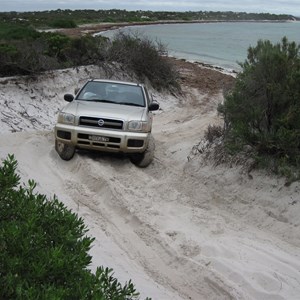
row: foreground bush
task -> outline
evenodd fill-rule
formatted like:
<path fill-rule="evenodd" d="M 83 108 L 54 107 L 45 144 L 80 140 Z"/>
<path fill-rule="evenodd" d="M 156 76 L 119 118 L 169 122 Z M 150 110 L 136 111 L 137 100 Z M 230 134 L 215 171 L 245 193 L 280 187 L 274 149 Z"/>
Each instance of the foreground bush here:
<path fill-rule="evenodd" d="M 223 106 L 220 106 L 219 110 L 223 115 L 225 120 L 226 138 L 227 145 L 232 149 L 240 149 L 246 145 L 252 147 L 256 154 L 256 161 L 268 164 L 272 162 L 274 170 L 284 169 L 288 166 L 298 168 L 300 164 L 300 58 L 299 50 L 300 46 L 283 38 L 282 42 L 274 45 L 269 41 L 258 41 L 257 46 L 249 48 L 247 60 L 241 65 L 243 69 L 237 78 L 236 84 L 232 92 L 227 95 Z"/>
<path fill-rule="evenodd" d="M 94 239 L 86 236 L 87 230 L 83 220 L 69 210 L 60 202 L 56 198 L 49 200 L 43 195 L 34 192 L 35 182 L 30 180 L 28 186 L 20 186 L 20 177 L 16 173 L 17 163 L 13 156 L 9 156 L 0 167 L 0 299 L 110 299 L 115 300 L 136 299 L 138 295 L 131 281 L 123 287 L 111 274 L 112 270 L 99 267 L 94 275 L 87 267 L 91 262 L 91 257 L 88 252 Z"/>

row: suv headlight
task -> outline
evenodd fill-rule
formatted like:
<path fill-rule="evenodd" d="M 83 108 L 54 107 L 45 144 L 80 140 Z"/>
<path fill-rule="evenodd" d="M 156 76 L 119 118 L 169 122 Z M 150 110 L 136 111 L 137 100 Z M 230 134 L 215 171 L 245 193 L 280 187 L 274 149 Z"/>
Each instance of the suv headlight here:
<path fill-rule="evenodd" d="M 131 131 L 138 131 L 147 132 L 148 130 L 148 124 L 147 122 L 137 121 L 130 121 L 128 124 L 128 130 Z"/>
<path fill-rule="evenodd" d="M 75 122 L 75 117 L 73 114 L 65 113 L 61 113 L 63 112 L 59 113 L 58 118 L 58 123 L 69 124 L 74 124 Z"/>

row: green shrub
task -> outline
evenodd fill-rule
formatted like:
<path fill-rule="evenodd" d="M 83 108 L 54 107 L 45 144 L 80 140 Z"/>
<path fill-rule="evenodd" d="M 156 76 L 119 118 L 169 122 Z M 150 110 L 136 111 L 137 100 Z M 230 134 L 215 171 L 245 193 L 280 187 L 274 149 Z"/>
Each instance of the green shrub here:
<path fill-rule="evenodd" d="M 64 49 L 62 54 L 64 55 L 66 61 L 73 66 L 82 65 L 97 64 L 101 64 L 99 63 L 104 60 L 105 52 L 107 41 L 107 39 L 100 36 L 94 37 L 88 35 L 78 38 L 71 39 L 69 46 Z"/>
<path fill-rule="evenodd" d="M 4 76 L 17 74 L 19 66 L 16 63 L 19 53 L 19 51 L 15 44 L 5 43 L 0 43 L 0 67 L 1 65 L 0 72 L 0 76 L 2 75 Z"/>
<path fill-rule="evenodd" d="M 124 287 L 112 276 L 112 270 L 107 268 L 99 267 L 94 275 L 87 267 L 91 262 L 91 257 L 88 252 L 94 239 L 86 236 L 87 230 L 83 220 L 69 210 L 56 198 L 50 200 L 34 191 L 36 183 L 30 179 L 27 186 L 20 186 L 20 176 L 16 173 L 17 163 L 13 155 L 9 155 L 0 167 L 0 299 L 110 299 L 115 300 L 136 299 L 138 294 L 130 280 Z"/>
<path fill-rule="evenodd" d="M 0 28 L 1 26 L 0 33 L 0 40 L 11 40 L 30 39 L 34 39 L 39 37 L 40 33 L 30 26 L 28 25 L 12 24 L 0 23 Z"/>
<path fill-rule="evenodd" d="M 48 55 L 52 57 L 61 58 L 62 55 L 61 54 L 64 50 L 71 42 L 70 38 L 65 35 L 57 33 L 45 33 L 43 36 L 43 38 L 47 44 L 47 49 L 48 47 L 47 54 Z"/>
<path fill-rule="evenodd" d="M 3 44 L 0 47 L 0 76 L 25 75 L 35 75 L 40 72 L 59 68 L 60 64 L 56 57 L 47 55 L 47 52 L 49 52 L 49 47 L 43 38 L 39 38 L 31 41 L 23 40 L 12 41 L 8 44 Z"/>
<path fill-rule="evenodd" d="M 159 42 L 152 40 L 137 33 L 129 33 L 119 32 L 112 40 L 111 46 L 108 50 L 108 60 L 112 61 L 116 61 L 121 63 L 130 70 L 135 72 L 142 82 L 147 78 L 156 89 L 173 89 L 171 88 L 179 89 L 178 80 L 178 73 L 170 62 L 161 55 L 166 53 L 166 49 L 164 45 Z"/>
<path fill-rule="evenodd" d="M 23 75 L 34 75 L 40 72 L 54 69 L 91 64 L 99 64 L 99 61 L 104 60 L 104 54 L 102 54 L 102 48 L 105 48 L 105 38 L 88 36 L 72 39 L 64 35 L 57 33 L 42 33 L 39 38 L 33 39 L 12 40 L 3 42 L 0 42 L 0 76 Z"/>
<path fill-rule="evenodd" d="M 6 43 L 2 43 L 1 45 L 0 43 L 0 56 L 1 54 L 4 55 L 11 55 L 13 56 L 17 54 L 18 52 L 18 51 L 15 45 L 10 44 Z"/>
<path fill-rule="evenodd" d="M 77 26 L 74 20 L 70 19 L 57 19 L 52 21 L 48 24 L 48 25 L 53 28 L 73 28 L 77 27 Z"/>
<path fill-rule="evenodd" d="M 237 77 L 236 84 L 232 92 L 225 96 L 225 100 L 224 105 L 219 108 L 225 119 L 227 145 L 232 148 L 241 148 L 245 145 L 250 145 L 257 153 L 257 157 L 270 157 L 273 162 L 277 160 L 277 166 L 283 163 L 296 167 L 300 167 L 300 59 L 299 52 L 300 46 L 293 42 L 288 42 L 287 38 L 283 38 L 282 42 L 274 45 L 269 41 L 258 41 L 257 46 L 249 48 L 247 60 L 241 64 L 243 70 Z"/>

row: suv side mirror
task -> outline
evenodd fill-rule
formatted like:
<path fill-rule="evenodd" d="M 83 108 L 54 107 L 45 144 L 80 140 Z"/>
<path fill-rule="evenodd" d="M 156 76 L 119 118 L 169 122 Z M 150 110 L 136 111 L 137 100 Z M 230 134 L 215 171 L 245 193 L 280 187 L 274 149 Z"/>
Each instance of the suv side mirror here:
<path fill-rule="evenodd" d="M 155 111 L 159 109 L 159 104 L 156 102 L 151 102 L 149 106 L 149 111 Z"/>
<path fill-rule="evenodd" d="M 74 100 L 74 96 L 71 94 L 65 94 L 64 96 L 64 100 L 68 102 L 72 102 Z"/>

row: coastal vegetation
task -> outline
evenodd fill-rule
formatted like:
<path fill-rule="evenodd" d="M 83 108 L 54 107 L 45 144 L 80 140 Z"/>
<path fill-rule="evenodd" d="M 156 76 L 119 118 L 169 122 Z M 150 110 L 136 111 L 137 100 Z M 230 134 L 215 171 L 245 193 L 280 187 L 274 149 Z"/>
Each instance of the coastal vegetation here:
<path fill-rule="evenodd" d="M 256 13 L 236 12 L 229 11 L 225 12 L 217 11 L 189 11 L 183 12 L 161 11 L 144 11 L 140 10 L 136 11 L 131 11 L 115 9 L 105 10 L 65 10 L 57 9 L 59 10 L 24 12 L 0 12 L 0 19 L 3 22 L 9 23 L 13 22 L 31 25 L 37 28 L 49 28 L 74 27 L 81 24 L 85 24 L 107 22 L 111 23 L 120 22 L 146 22 L 169 21 L 266 21 L 279 21 L 296 20 L 297 18 L 293 16 L 285 14 Z"/>
<path fill-rule="evenodd" d="M 9 155 L 0 166 L 0 293 L 0 299 L 107 299 L 122 300 L 139 299 L 139 294 L 131 281 L 122 285 L 114 278 L 111 268 L 98 267 L 94 274 L 88 267 L 91 262 L 91 257 L 88 252 L 92 245 L 94 238 L 87 236 L 87 229 L 82 218 L 80 218 L 56 198 L 48 199 L 43 195 L 35 192 L 36 183 L 30 179 L 27 185 L 20 185 L 20 176 L 16 173 L 17 163 L 13 155 Z"/>
<path fill-rule="evenodd" d="M 148 79 L 154 88 L 161 89 L 167 89 L 171 90 L 180 88 L 177 81 L 177 72 L 171 63 L 161 55 L 167 52 L 165 46 L 158 41 L 151 40 L 145 36 L 134 34 L 120 34 L 111 39 L 100 36 L 94 36 L 89 35 L 72 38 L 58 32 L 52 32 L 38 31 L 31 26 L 23 26 L 19 24 L 4 24 L 0 28 L 0 76 L 29 75 L 36 75 L 40 72 L 62 68 L 66 68 L 92 64 L 99 65 L 103 65 L 109 63 L 121 63 L 128 72 L 134 72 L 142 83 Z"/>
<path fill-rule="evenodd" d="M 299 167 L 300 163 L 300 46 L 293 42 L 289 42 L 285 36 L 280 43 L 274 44 L 267 40 L 259 40 L 256 46 L 248 48 L 248 56 L 244 63 L 240 63 L 243 71 L 238 74 L 234 88 L 226 95 L 224 104 L 219 106 L 219 112 L 223 115 L 225 123 L 225 144 L 231 153 L 241 152 L 246 148 L 254 159 L 256 164 L 286 176 L 291 179 L 296 179 L 300 177 Z"/>

